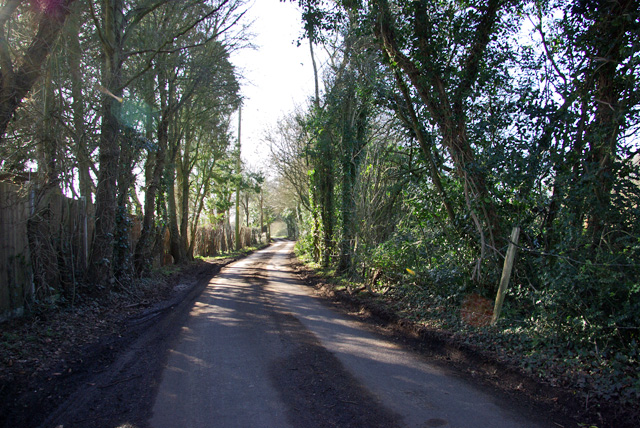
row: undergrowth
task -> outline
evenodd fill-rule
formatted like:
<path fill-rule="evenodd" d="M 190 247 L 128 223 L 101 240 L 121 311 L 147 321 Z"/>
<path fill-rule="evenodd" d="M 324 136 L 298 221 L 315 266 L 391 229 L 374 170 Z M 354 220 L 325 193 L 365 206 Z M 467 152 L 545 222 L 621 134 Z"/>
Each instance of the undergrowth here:
<path fill-rule="evenodd" d="M 586 415 L 594 415 L 599 426 L 609 420 L 640 421 L 640 370 L 638 341 L 633 334 L 623 338 L 617 333 L 615 328 L 590 323 L 586 315 L 595 308 L 582 308 L 582 316 L 571 315 L 570 308 L 566 306 L 558 317 L 558 309 L 548 306 L 549 296 L 534 289 L 515 280 L 506 299 L 501 317 L 495 325 L 478 327 L 466 324 L 461 317 L 461 307 L 464 297 L 472 291 L 457 270 L 440 266 L 407 269 L 406 260 L 399 256 L 382 259 L 373 257 L 370 264 L 384 272 L 374 284 L 367 284 L 371 275 L 349 275 L 337 276 L 333 270 L 322 269 L 298 249 L 298 256 L 309 268 L 313 269 L 336 289 L 354 292 L 369 290 L 378 301 L 382 302 L 403 318 L 430 329 L 446 331 L 458 341 L 474 348 L 486 355 L 513 366 L 542 383 L 568 391 L 578 400 Z"/>

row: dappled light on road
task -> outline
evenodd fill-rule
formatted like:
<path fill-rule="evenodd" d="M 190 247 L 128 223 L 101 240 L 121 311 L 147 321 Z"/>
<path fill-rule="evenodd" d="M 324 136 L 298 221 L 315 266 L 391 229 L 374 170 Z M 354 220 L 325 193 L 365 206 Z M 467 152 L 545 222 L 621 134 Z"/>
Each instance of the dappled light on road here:
<path fill-rule="evenodd" d="M 288 265 L 293 242 L 278 242 L 272 246 L 226 268 L 213 279 L 193 304 L 181 334 L 171 349 L 156 401 L 151 426 L 156 428 L 178 426 L 203 427 L 207 426 L 246 427 L 404 426 L 409 427 L 441 426 L 476 427 L 539 427 L 544 426 L 517 415 L 496 399 L 396 344 L 380 337 L 359 321 L 341 314 L 321 302 L 310 287 L 302 285 Z"/>

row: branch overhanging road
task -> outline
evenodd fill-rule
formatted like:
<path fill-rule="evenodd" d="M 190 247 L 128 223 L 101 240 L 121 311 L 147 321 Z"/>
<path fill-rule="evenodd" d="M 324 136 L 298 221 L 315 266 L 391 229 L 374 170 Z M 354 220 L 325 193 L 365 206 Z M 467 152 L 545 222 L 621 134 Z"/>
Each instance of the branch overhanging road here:
<path fill-rule="evenodd" d="M 322 304 L 308 287 L 301 284 L 288 265 L 293 242 L 279 242 L 225 268 L 212 280 L 194 305 L 177 341 L 172 346 L 158 391 L 150 424 L 153 428 L 176 427 L 302 427 L 306 428 L 321 427 L 541 427 L 545 426 L 513 411 L 504 403 L 464 381 L 430 364 L 421 357 L 377 336 L 364 326 Z"/>

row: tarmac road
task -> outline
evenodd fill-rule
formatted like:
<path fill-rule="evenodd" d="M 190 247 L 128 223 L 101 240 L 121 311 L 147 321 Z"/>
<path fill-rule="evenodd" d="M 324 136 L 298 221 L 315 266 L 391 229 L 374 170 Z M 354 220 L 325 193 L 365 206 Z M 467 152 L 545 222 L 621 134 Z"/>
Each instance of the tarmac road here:
<path fill-rule="evenodd" d="M 191 309 L 177 340 L 172 344 L 160 383 L 149 423 L 153 428 L 176 427 L 305 427 L 475 427 L 507 428 L 547 426 L 510 410 L 510 404 L 502 402 L 464 380 L 431 364 L 425 359 L 379 337 L 364 325 L 328 307 L 313 295 L 313 290 L 301 284 L 287 264 L 293 243 L 281 241 L 225 268 L 212 280 Z"/>

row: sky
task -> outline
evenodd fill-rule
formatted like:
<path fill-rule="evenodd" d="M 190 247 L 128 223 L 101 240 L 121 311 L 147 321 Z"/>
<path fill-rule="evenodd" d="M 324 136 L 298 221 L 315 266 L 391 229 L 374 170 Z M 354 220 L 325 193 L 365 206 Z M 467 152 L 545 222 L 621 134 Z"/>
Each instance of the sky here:
<path fill-rule="evenodd" d="M 296 3 L 284 2 L 277 0 L 254 0 L 247 14 L 247 21 L 254 21 L 249 31 L 256 36 L 251 40 L 257 49 L 244 49 L 234 53 L 231 59 L 244 77 L 242 84 L 242 93 L 244 100 L 242 111 L 241 144 L 242 157 L 251 167 L 256 168 L 264 165 L 270 154 L 268 145 L 263 142 L 264 131 L 275 125 L 279 118 L 294 110 L 296 105 L 305 106 L 314 91 L 314 80 L 308 45 L 304 43 L 298 48 L 297 42 L 302 32 L 301 18 Z M 237 133 L 238 119 L 236 115 L 234 128 Z"/>

